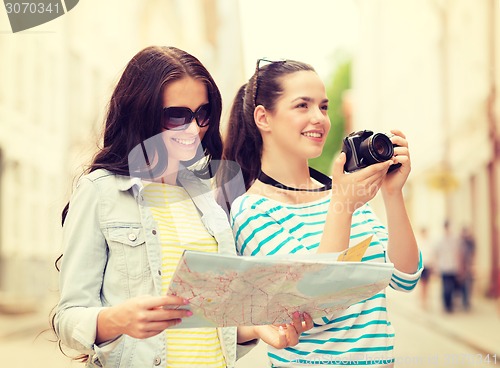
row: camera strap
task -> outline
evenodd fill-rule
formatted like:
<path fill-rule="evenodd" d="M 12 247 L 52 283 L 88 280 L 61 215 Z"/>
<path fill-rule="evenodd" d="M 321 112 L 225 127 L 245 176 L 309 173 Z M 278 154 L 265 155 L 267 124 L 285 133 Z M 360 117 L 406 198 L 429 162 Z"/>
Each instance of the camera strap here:
<path fill-rule="evenodd" d="M 304 188 L 296 188 L 287 186 L 274 179 L 266 174 L 261 170 L 257 178 L 259 180 L 263 183 L 269 185 L 282 189 L 286 190 L 295 191 L 320 192 L 330 190 L 332 187 L 332 179 L 326 175 L 318 171 L 313 168 L 309 167 L 309 172 L 311 177 L 322 184 L 323 184 L 323 187 L 310 189 Z"/>

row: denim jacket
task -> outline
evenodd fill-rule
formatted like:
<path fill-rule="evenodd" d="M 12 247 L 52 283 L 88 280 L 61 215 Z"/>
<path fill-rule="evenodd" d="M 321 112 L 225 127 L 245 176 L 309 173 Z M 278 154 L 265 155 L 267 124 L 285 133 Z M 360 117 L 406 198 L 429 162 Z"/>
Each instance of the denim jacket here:
<path fill-rule="evenodd" d="M 64 255 L 62 260 L 60 278 L 60 298 L 55 317 L 56 332 L 63 343 L 71 348 L 90 356 L 86 367 L 166 367 L 166 354 L 168 348 L 164 332 L 146 339 L 136 339 L 124 334 L 111 341 L 99 345 L 95 345 L 97 317 L 102 309 L 122 302 L 133 297 L 143 295 L 161 295 L 161 250 L 155 221 L 142 195 L 144 187 L 140 179 L 116 175 L 104 170 L 96 170 L 80 179 L 70 202 L 70 207 L 63 228 Z M 210 234 L 218 241 L 219 253 L 235 253 L 234 239 L 224 211 L 216 203 L 209 188 L 191 173 L 184 169 L 179 174 L 179 179 L 202 215 L 202 221 Z M 219 328 L 219 335 L 227 366 L 234 367 L 237 355 L 242 356 L 255 345 L 256 341 L 236 347 L 236 327 Z"/>

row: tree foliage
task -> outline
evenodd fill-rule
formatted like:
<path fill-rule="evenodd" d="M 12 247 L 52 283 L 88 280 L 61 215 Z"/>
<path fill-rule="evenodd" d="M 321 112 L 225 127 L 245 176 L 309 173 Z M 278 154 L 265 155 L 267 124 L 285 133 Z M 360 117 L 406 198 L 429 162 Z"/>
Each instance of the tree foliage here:
<path fill-rule="evenodd" d="M 331 129 L 324 146 L 322 155 L 316 158 L 309 160 L 309 164 L 316 169 L 330 176 L 332 162 L 341 148 L 341 143 L 345 133 L 345 118 L 342 109 L 342 98 L 345 91 L 351 89 L 351 71 L 352 61 L 348 59 L 338 63 L 332 78 L 326 82 L 326 89 L 329 100 L 329 109 L 328 113 L 331 123 Z"/>

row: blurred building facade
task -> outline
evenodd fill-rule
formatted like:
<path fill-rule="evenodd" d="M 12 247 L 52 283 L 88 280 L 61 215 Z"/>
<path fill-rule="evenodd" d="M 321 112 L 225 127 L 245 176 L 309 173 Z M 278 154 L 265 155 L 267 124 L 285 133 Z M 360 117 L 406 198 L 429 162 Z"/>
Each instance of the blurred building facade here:
<path fill-rule="evenodd" d="M 438 236 L 442 230 L 444 220 L 449 219 L 457 232 L 463 226 L 471 226 L 477 243 L 476 276 L 478 290 L 496 297 L 500 292 L 499 254 L 500 220 L 498 215 L 500 188 L 500 152 L 499 148 L 500 106 L 498 91 L 500 84 L 500 49 L 499 2 L 494 0 L 384 0 L 380 1 L 359 1 L 361 33 L 359 49 L 354 61 L 354 126 L 358 129 L 374 127 L 386 132 L 394 128 L 402 129 L 409 139 L 412 158 L 412 172 L 406 194 L 414 228 L 427 227 L 432 235 Z"/>
<path fill-rule="evenodd" d="M 125 65 L 136 52 L 149 45 L 173 45 L 196 55 L 208 68 L 217 82 L 226 101 L 232 98 L 244 77 L 238 3 L 231 0 L 158 0 L 108 1 L 89 0 L 81 2 L 69 13 L 51 22 L 28 31 L 12 35 L 6 15 L 0 19 L 0 129 L 0 299 L 0 303 L 37 302 L 50 290 L 57 290 L 57 273 L 52 263 L 62 251 L 60 239 L 61 235 L 60 214 L 71 193 L 75 181 L 95 152 L 100 135 L 107 101 Z"/>

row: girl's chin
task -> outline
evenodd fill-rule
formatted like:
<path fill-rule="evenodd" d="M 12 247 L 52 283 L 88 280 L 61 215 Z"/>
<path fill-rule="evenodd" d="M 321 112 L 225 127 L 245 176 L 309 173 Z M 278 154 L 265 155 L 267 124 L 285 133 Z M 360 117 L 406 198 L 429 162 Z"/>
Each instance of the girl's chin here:
<path fill-rule="evenodd" d="M 178 161 L 188 161 L 192 160 L 196 157 L 197 153 L 197 151 L 196 147 L 192 149 L 169 149 L 168 155 L 170 161 L 170 159 L 174 159 Z"/>
<path fill-rule="evenodd" d="M 309 152 L 308 159 L 314 159 L 320 157 L 322 153 L 323 149 L 323 147 L 321 147 L 321 149 L 312 150 Z"/>

